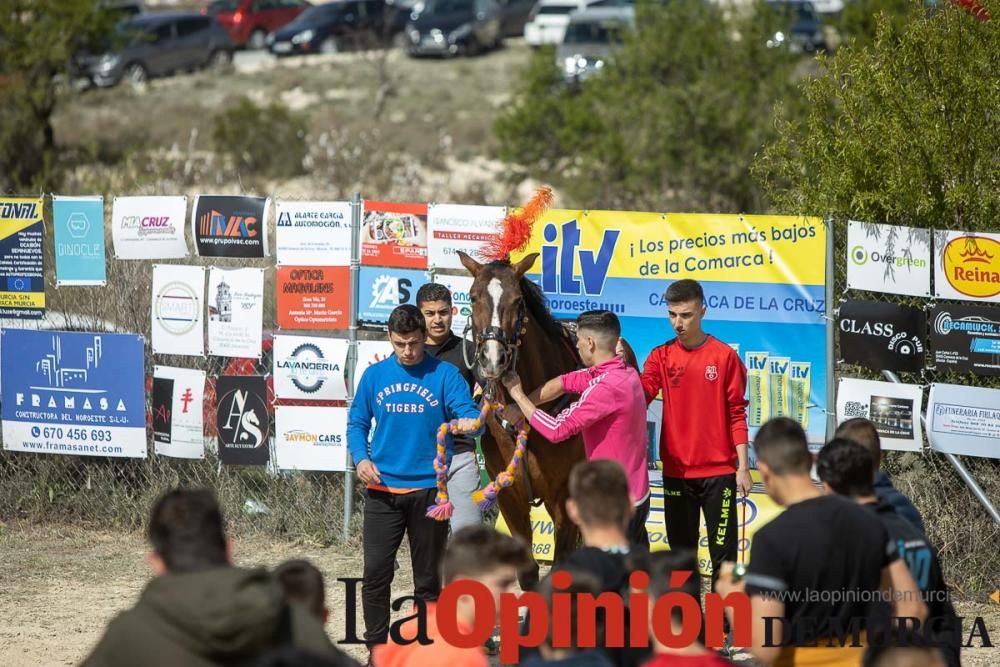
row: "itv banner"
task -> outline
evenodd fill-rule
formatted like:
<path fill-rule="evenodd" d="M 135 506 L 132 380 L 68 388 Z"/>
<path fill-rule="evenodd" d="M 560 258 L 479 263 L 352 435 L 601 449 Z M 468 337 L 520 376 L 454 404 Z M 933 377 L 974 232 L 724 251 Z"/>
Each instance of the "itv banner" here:
<path fill-rule="evenodd" d="M 791 415 L 804 425 L 813 444 L 825 439 L 826 374 L 825 351 L 825 227 L 820 219 L 791 216 L 752 216 L 713 214 L 672 214 L 602 211 L 549 210 L 535 225 L 530 246 L 515 261 L 529 252 L 541 253 L 529 277 L 541 285 L 557 318 L 572 319 L 587 309 L 609 309 L 617 314 L 641 364 L 653 348 L 675 337 L 668 320 L 665 290 L 676 279 L 698 279 L 706 294 L 705 331 L 736 349 L 748 369 L 749 422 L 751 435 L 771 416 Z"/>

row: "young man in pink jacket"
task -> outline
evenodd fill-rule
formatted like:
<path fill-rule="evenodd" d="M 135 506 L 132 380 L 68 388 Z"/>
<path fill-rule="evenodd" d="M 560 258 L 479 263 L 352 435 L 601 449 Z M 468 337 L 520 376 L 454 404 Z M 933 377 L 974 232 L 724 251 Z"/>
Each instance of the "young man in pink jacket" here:
<path fill-rule="evenodd" d="M 503 380 L 512 399 L 533 429 L 552 442 L 559 442 L 581 432 L 588 460 L 607 459 L 617 461 L 625 469 L 634 510 L 628 529 L 629 540 L 634 544 L 648 547 L 648 537 L 645 526 L 649 511 L 649 481 L 646 457 L 646 402 L 638 372 L 626 363 L 616 352 L 621 334 L 620 322 L 614 313 L 604 310 L 583 312 L 577 319 L 577 347 L 582 361 L 586 368 L 553 378 L 529 395 L 525 394 L 516 373 L 509 374 Z M 580 394 L 578 399 L 554 417 L 536 407 L 560 397 L 565 393 Z"/>

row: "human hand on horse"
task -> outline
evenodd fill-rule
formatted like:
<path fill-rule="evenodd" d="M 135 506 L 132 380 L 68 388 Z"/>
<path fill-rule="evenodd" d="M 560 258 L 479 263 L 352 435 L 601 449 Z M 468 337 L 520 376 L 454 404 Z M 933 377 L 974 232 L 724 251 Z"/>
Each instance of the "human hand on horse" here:
<path fill-rule="evenodd" d="M 357 464 L 356 471 L 359 478 L 366 484 L 381 484 L 381 479 L 380 472 L 373 462 L 369 459 L 365 459 Z"/>
<path fill-rule="evenodd" d="M 509 391 L 522 391 L 520 378 L 516 371 L 510 370 L 502 376 L 502 382 Z"/>

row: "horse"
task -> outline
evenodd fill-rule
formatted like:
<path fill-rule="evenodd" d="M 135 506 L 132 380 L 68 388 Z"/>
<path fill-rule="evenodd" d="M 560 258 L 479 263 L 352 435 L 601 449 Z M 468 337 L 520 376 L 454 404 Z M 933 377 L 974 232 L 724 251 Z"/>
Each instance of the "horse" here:
<path fill-rule="evenodd" d="M 459 251 L 461 262 L 474 278 L 470 293 L 472 304 L 470 324 L 475 352 L 471 364 L 478 376 L 488 384 L 489 397 L 503 405 L 510 401 L 500 378 L 511 369 L 516 370 L 526 392 L 530 392 L 552 378 L 580 367 L 580 360 L 571 334 L 549 313 L 541 287 L 523 276 L 538 259 L 538 252 L 528 255 L 515 264 L 502 260 L 481 263 Z M 576 548 L 580 531 L 567 517 L 568 479 L 572 466 L 585 459 L 582 437 L 575 436 L 561 443 L 551 443 L 532 431 L 521 468 L 512 485 L 501 490 L 496 497 L 499 508 L 511 532 L 530 545 L 532 541 L 530 510 L 535 498 L 540 498 L 554 524 L 554 560 Z M 515 440 L 497 419 L 489 419 L 481 443 L 487 469 L 493 480 L 506 467 L 515 450 Z M 538 582 L 539 566 L 533 561 L 533 567 L 519 578 L 523 590 L 530 590 Z"/>

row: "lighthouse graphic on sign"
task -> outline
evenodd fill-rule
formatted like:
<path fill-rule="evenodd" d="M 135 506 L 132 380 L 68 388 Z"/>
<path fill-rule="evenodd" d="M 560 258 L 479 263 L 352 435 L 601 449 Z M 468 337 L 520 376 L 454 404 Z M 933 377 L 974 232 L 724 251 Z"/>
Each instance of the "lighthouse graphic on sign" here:
<path fill-rule="evenodd" d="M 215 301 L 217 317 L 219 322 L 232 322 L 232 298 L 231 289 L 224 279 L 218 284 Z"/>

